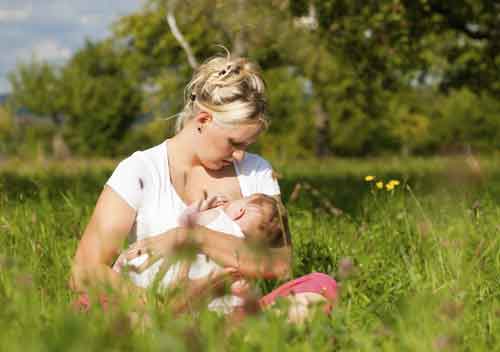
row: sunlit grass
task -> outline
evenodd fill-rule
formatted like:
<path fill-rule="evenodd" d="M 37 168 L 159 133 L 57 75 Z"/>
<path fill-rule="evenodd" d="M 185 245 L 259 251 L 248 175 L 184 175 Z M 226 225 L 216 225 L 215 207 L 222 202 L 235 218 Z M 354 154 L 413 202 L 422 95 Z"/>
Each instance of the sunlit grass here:
<path fill-rule="evenodd" d="M 20 161 L 5 165 L 0 172 L 0 337 L 0 351 L 33 350 L 171 350 L 180 351 L 213 350 L 250 351 L 259 350 L 326 351 L 334 349 L 399 351 L 404 350 L 500 350 L 500 164 L 497 159 L 471 161 L 464 158 L 442 159 L 396 159 L 389 158 L 365 161 L 335 160 L 324 162 L 306 161 L 275 164 L 290 214 L 294 245 L 294 275 L 299 276 L 316 270 L 335 276 L 341 284 L 341 299 L 331 318 L 320 316 L 304 326 L 294 326 L 286 323 L 284 318 L 268 314 L 249 319 L 237 328 L 208 312 L 174 319 L 165 311 L 151 306 L 152 326 L 145 330 L 132 327 L 121 310 L 105 314 L 95 308 L 86 314 L 76 313 L 70 304 L 74 297 L 67 288 L 70 260 L 99 192 L 113 168 L 114 162 L 73 161 L 66 164 L 24 164 Z M 264 290 L 272 289 L 276 282 L 260 283 Z M 385 186 L 392 180 L 401 182 L 390 190 Z M 374 181 L 384 181 L 384 187 L 378 190 Z M 364 180 L 369 175 L 377 177 L 372 181 Z"/>

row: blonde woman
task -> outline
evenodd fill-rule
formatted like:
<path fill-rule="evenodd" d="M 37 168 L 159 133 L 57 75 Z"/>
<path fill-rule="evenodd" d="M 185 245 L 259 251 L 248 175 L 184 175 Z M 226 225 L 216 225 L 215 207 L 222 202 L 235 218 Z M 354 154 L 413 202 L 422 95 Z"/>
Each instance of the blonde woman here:
<path fill-rule="evenodd" d="M 143 289 L 123 280 L 111 267 L 129 233 L 135 242 L 129 259 L 148 253 L 148 261 L 144 267 L 158 264 L 158 258 L 167 258 L 173 255 L 188 242 L 195 242 L 201 251 L 224 267 L 237 268 L 239 274 L 246 277 L 279 278 L 287 277 L 290 273 L 291 251 L 289 233 L 279 247 L 270 249 L 267 256 L 254 252 L 245 240 L 200 226 L 188 230 L 179 226 L 178 219 L 187 206 L 197 200 L 220 194 L 230 201 L 257 193 L 263 193 L 280 199 L 280 190 L 269 163 L 258 155 L 245 152 L 266 128 L 268 121 L 265 112 L 265 84 L 256 65 L 244 58 L 233 58 L 229 56 L 210 59 L 198 68 L 186 89 L 185 105 L 177 120 L 177 132 L 175 136 L 152 148 L 134 153 L 119 164 L 107 182 L 97 202 L 95 209 L 78 245 L 73 263 L 70 284 L 75 291 L 83 292 L 101 285 L 110 286 L 126 294 L 137 293 L 138 297 L 143 297 Z"/>

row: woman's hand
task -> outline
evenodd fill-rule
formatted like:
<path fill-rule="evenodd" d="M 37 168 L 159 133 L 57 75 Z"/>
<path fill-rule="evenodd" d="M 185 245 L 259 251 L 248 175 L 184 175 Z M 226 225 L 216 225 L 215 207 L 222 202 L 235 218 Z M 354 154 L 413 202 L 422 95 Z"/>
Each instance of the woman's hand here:
<path fill-rule="evenodd" d="M 124 256 L 128 262 L 140 256 L 147 255 L 147 257 L 145 261 L 139 265 L 131 267 L 134 272 L 141 273 L 160 259 L 180 254 L 180 250 L 185 248 L 186 252 L 190 247 L 194 249 L 197 247 L 194 241 L 189 240 L 189 229 L 185 228 L 174 228 L 165 233 L 140 240 L 132 244 L 120 257 Z"/>

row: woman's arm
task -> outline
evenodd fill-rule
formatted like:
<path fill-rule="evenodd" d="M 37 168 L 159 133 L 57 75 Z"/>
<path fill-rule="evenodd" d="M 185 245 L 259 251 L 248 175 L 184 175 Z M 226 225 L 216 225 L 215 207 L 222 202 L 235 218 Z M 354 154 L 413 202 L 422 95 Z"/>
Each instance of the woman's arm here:
<path fill-rule="evenodd" d="M 137 268 L 137 272 L 142 272 L 156 261 L 170 254 L 174 248 L 193 245 L 199 250 L 207 255 L 222 266 L 237 268 L 243 276 L 250 277 L 271 279 L 276 278 L 288 278 L 291 274 L 291 264 L 292 256 L 291 239 L 286 211 L 283 206 L 281 213 L 283 228 L 283 239 L 273 248 L 259 248 L 258 250 L 245 240 L 225 233 L 214 231 L 199 225 L 188 228 L 182 227 L 173 229 L 163 234 L 135 242 L 129 249 L 126 254 L 127 259 L 130 260 L 145 253 L 149 254 L 149 259 Z M 277 201 L 281 202 L 278 195 Z"/>
<path fill-rule="evenodd" d="M 137 268 L 138 273 L 142 271 L 164 256 L 169 256 L 174 248 L 179 248 L 183 246 L 194 246 L 222 266 L 236 268 L 242 276 L 268 279 L 279 278 L 287 278 L 291 272 L 291 249 L 289 245 L 278 248 L 256 249 L 244 239 L 220 232 L 214 231 L 198 225 L 191 228 L 175 228 L 163 234 L 138 241 L 131 245 L 126 255 L 128 261 L 145 253 L 149 253 L 148 260 Z"/>
<path fill-rule="evenodd" d="M 136 214 L 135 210 L 128 205 L 124 200 L 109 187 L 105 186 L 97 202 L 95 209 L 79 243 L 73 260 L 70 281 L 70 286 L 74 291 L 79 292 L 104 286 L 109 286 L 127 295 L 133 293 L 143 296 L 144 290 L 122 279 L 120 274 L 111 269 L 112 261 L 117 255 L 125 239 L 132 228 Z"/>
<path fill-rule="evenodd" d="M 196 242 L 199 246 L 201 251 L 215 261 L 223 266 L 236 268 L 244 277 L 249 277 L 269 279 L 284 279 L 289 277 L 291 273 L 291 267 L 292 251 L 290 245 L 277 248 L 255 248 L 249 245 L 245 239 L 235 237 L 227 234 L 214 231 L 204 227 L 197 227 L 191 234 Z"/>

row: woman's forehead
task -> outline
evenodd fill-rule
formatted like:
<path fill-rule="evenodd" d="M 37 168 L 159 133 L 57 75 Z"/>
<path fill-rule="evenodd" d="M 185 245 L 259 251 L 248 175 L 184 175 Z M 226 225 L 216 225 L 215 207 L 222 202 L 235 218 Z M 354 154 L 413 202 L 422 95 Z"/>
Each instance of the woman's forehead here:
<path fill-rule="evenodd" d="M 237 142 L 246 142 L 255 140 L 259 136 L 263 129 L 262 124 L 258 123 L 253 124 L 244 124 L 232 126 L 220 126 L 224 134 L 233 139 Z"/>

